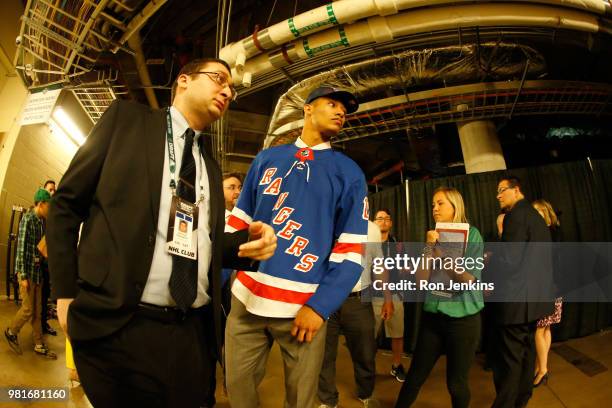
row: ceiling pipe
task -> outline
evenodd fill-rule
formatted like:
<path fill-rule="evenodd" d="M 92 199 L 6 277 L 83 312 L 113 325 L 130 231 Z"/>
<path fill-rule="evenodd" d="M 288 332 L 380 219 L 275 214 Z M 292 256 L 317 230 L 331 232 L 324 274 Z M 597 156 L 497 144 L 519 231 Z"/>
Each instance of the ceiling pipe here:
<path fill-rule="evenodd" d="M 419 33 L 478 26 L 479 27 L 514 26 L 529 27 L 549 27 L 594 33 L 609 31 L 597 15 L 566 8 L 558 8 L 522 3 L 486 4 L 479 3 L 458 6 L 421 9 L 385 17 L 372 17 L 356 23 L 332 28 L 292 42 L 275 51 L 246 60 L 243 69 L 232 68 L 232 74 L 237 82 L 242 82 L 242 86 L 250 86 L 253 77 L 273 71 L 298 61 L 322 54 L 341 51 L 347 48 L 365 44 L 390 41 L 399 37 Z"/>
<path fill-rule="evenodd" d="M 147 21 L 158 10 L 168 1 L 166 0 L 151 0 L 130 22 L 127 26 L 126 30 L 122 36 L 118 41 L 118 45 L 113 47 L 110 52 L 116 53 L 120 49 L 120 45 L 122 45 L 132 37 Z"/>
<path fill-rule="evenodd" d="M 376 185 L 383 179 L 391 175 L 402 171 L 403 170 L 405 165 L 404 161 L 400 161 L 388 169 L 381 172 L 373 177 L 368 183 L 368 184 L 372 184 Z"/>
<path fill-rule="evenodd" d="M 146 60 L 142 48 L 141 38 L 139 32 L 135 32 L 128 40 L 128 44 L 135 53 L 134 57 L 138 74 L 140 78 L 141 83 L 143 86 L 145 94 L 150 106 L 154 109 L 159 109 L 159 105 L 153 88 L 151 88 L 152 84 L 146 63 Z"/>
<path fill-rule="evenodd" d="M 273 25 L 260 31 L 256 30 L 252 35 L 241 40 L 223 47 L 220 51 L 219 56 L 235 68 L 237 73 L 242 74 L 246 60 L 266 51 L 282 46 L 296 39 L 311 35 L 335 25 L 348 24 L 368 17 L 392 15 L 404 10 L 425 7 L 448 5 L 456 5 L 461 2 L 474 2 L 471 0 L 340 0 L 305 12 Z M 602 15 L 611 13 L 612 8 L 608 0 L 519 0 L 523 3 L 545 4 L 582 10 Z"/>

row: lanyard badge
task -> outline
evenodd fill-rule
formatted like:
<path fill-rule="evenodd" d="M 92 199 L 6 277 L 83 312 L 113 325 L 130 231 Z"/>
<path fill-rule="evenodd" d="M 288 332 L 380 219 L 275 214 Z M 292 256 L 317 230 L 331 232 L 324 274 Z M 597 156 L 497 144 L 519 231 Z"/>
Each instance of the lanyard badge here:
<path fill-rule="evenodd" d="M 195 260 L 197 259 L 197 239 L 198 207 L 194 204 L 184 200 L 177 196 L 173 196 L 171 201 L 170 214 L 168 225 L 167 240 L 166 248 L 169 254 L 183 257 Z"/>
<path fill-rule="evenodd" d="M 197 237 L 198 215 L 198 205 L 203 199 L 203 187 L 200 182 L 200 198 L 195 204 L 187 201 L 181 198 L 176 195 L 176 163 L 170 109 L 168 108 L 166 117 L 167 119 L 167 130 L 166 135 L 168 147 L 169 163 L 169 168 L 171 176 L 170 187 L 172 194 L 172 199 L 170 209 L 167 236 L 166 248 L 169 254 L 197 260 Z"/>

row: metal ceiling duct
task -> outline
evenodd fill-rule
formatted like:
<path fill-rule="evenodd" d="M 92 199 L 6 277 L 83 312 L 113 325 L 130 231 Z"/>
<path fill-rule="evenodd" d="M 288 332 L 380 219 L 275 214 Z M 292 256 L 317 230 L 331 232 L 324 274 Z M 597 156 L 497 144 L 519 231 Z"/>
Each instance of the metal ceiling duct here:
<path fill-rule="evenodd" d="M 397 54 L 362 61 L 323 72 L 300 82 L 292 87 L 280 97 L 270 121 L 268 134 L 273 134 L 284 125 L 297 121 L 303 117 L 302 107 L 308 94 L 323 83 L 351 90 L 361 103 L 396 94 L 406 94 L 420 88 L 430 89 L 483 80 L 491 81 L 512 80 L 522 76 L 528 61 L 527 78 L 536 78 L 546 72 L 546 64 L 543 56 L 534 49 L 528 46 L 516 44 L 487 42 L 482 44 L 471 44 L 405 51 Z M 270 141 L 266 139 L 265 146 L 269 145 Z"/>
<path fill-rule="evenodd" d="M 439 88 L 393 96 L 362 104 L 357 112 L 347 116 L 347 121 L 342 131 L 331 143 L 339 144 L 366 137 L 398 131 L 412 132 L 438 124 L 498 118 L 508 119 L 516 116 L 565 114 L 596 117 L 612 117 L 612 84 L 557 80 L 514 80 L 516 81 L 487 82 Z M 303 119 L 282 125 L 266 141 L 265 147 L 292 142 L 300 134 Z"/>

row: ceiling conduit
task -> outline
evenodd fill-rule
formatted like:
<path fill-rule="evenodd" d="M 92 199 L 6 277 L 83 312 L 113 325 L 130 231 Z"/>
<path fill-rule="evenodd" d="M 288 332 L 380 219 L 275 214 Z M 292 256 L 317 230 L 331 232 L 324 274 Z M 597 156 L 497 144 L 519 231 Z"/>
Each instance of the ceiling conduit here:
<path fill-rule="evenodd" d="M 335 25 L 344 24 L 349 24 L 358 20 L 374 16 L 386 16 L 396 14 L 403 10 L 452 4 L 456 5 L 461 2 L 473 2 L 469 0 L 398 0 L 340 0 L 308 11 L 273 25 L 260 31 L 256 31 L 250 36 L 222 48 L 219 55 L 231 65 L 235 67 L 239 74 L 243 73 L 245 61 L 263 52 L 277 48 L 296 39 L 311 35 Z M 597 14 L 610 14 L 612 9 L 609 0 L 519 0 L 524 3 L 547 4 L 582 10 Z"/>
<path fill-rule="evenodd" d="M 298 61 L 364 44 L 386 42 L 400 37 L 418 33 L 478 26 L 483 27 L 517 26 L 522 27 L 549 27 L 593 33 L 604 32 L 611 35 L 610 23 L 597 14 L 568 8 L 557 8 L 548 6 L 528 4 L 522 2 L 459 5 L 412 10 L 406 12 L 385 17 L 377 16 L 351 24 L 337 26 L 285 44 L 282 48 L 266 54 L 260 54 L 242 63 L 241 57 L 232 68 L 232 73 L 236 80 L 246 87 L 250 86 L 252 78 L 286 66 Z"/>

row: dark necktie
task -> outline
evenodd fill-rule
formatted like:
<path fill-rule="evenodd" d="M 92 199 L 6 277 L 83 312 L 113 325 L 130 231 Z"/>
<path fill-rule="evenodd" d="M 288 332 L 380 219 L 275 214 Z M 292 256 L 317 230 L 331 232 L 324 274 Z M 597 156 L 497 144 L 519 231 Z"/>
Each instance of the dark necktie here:
<path fill-rule="evenodd" d="M 178 308 L 185 312 L 191 307 L 196 298 L 197 292 L 197 260 L 193 260 L 172 254 L 173 262 L 172 271 L 169 283 L 170 291 L 171 295 L 176 303 Z M 194 131 L 189 128 L 184 133 L 185 142 L 179 175 L 179 179 L 176 192 L 179 197 L 191 203 L 195 202 L 196 193 L 195 188 L 195 184 L 196 168 L 192 150 L 194 138 Z M 192 233 L 197 233 L 195 229 Z"/>

